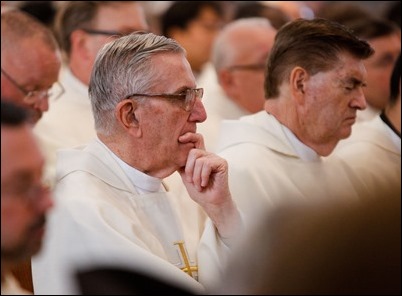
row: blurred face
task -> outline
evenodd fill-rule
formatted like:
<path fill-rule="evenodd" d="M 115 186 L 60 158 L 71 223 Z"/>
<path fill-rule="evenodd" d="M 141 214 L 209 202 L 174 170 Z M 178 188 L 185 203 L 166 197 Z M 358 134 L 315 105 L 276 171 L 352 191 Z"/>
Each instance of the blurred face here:
<path fill-rule="evenodd" d="M 42 116 L 43 112 L 47 111 L 49 107 L 48 96 L 35 95 L 31 97 L 26 95 L 29 91 L 47 92 L 58 79 L 58 75 L 61 64 L 61 59 L 60 52 L 55 52 L 51 50 L 40 40 L 33 38 L 22 42 L 20 46 L 13 48 L 12 52 L 7 52 L 7 48 L 2 53 L 2 69 L 8 74 L 8 78 L 3 72 L 1 75 L 1 93 L 2 97 L 6 98 L 18 105 L 25 107 L 30 111 L 31 119 L 31 123 L 36 123 Z"/>
<path fill-rule="evenodd" d="M 42 168 L 44 162 L 30 129 L 27 125 L 17 127 L 1 127 L 1 255 L 2 261 L 13 263 L 18 260 L 26 259 L 36 253 L 40 249 L 45 229 L 45 214 L 52 205 L 52 201 L 47 191 L 41 186 Z"/>
<path fill-rule="evenodd" d="M 124 36 L 134 31 L 147 31 L 148 27 L 143 9 L 140 3 L 130 1 L 126 3 L 119 2 L 115 4 L 105 5 L 101 6 L 95 19 L 93 24 L 90 29 L 101 31 L 117 32 Z M 95 59 L 98 52 L 105 44 L 117 38 L 117 36 L 112 36 L 112 34 L 97 34 L 85 33 L 88 46 L 87 58 L 89 59 L 88 63 L 87 72 L 83 82 L 88 85 L 90 76 Z"/>
<path fill-rule="evenodd" d="M 155 177 L 164 178 L 185 165 L 189 151 L 194 147 L 194 143 L 180 143 L 178 138 L 188 132 L 195 133 L 197 128 L 195 124 L 205 121 L 206 117 L 206 113 L 201 100 L 197 99 L 192 110 L 185 111 L 180 101 L 174 101 L 161 98 L 153 98 L 147 97 L 140 101 L 136 116 L 139 120 L 141 126 L 142 136 L 141 143 L 143 144 L 140 153 L 138 150 L 134 153 L 141 155 L 142 170 Z M 157 94 L 179 94 L 188 89 L 196 88 L 194 77 L 189 64 L 185 57 L 180 54 L 164 54 L 153 57 L 153 62 L 157 69 L 155 80 L 159 83 L 150 93 Z"/>
<path fill-rule="evenodd" d="M 187 51 L 187 58 L 194 72 L 197 73 L 201 71 L 204 64 L 209 61 L 212 45 L 215 38 L 221 29 L 223 24 L 223 19 L 218 15 L 217 15 L 213 9 L 206 7 L 201 12 L 197 19 L 190 22 L 185 30 L 179 32 L 172 37 L 178 41 Z"/>
<path fill-rule="evenodd" d="M 299 121 L 296 125 L 301 133 L 296 133 L 301 140 L 310 147 L 318 147 L 329 145 L 330 149 L 320 154 L 325 156 L 332 152 L 339 140 L 346 138 L 351 134 L 351 127 L 355 122 L 357 110 L 365 109 L 366 103 L 363 92 L 363 87 L 365 83 L 366 73 L 363 62 L 347 54 L 340 54 L 340 59 L 336 64 L 336 68 L 327 72 L 320 72 L 312 76 L 309 76 L 305 84 L 303 104 L 298 105 L 299 116 Z"/>
<path fill-rule="evenodd" d="M 370 58 L 365 61 L 365 66 L 367 70 L 367 88 L 365 89 L 365 93 L 368 104 L 377 109 L 382 110 L 386 105 L 389 99 L 390 91 L 390 79 L 394 65 L 400 53 L 401 47 L 401 41 L 400 34 L 396 33 L 388 36 L 368 40 L 370 45 L 375 49 L 375 53 Z"/>
<path fill-rule="evenodd" d="M 222 70 L 227 77 L 221 79 L 221 85 L 227 95 L 241 107 L 250 113 L 254 113 L 262 110 L 265 102 L 264 83 L 264 73 L 267 58 L 272 47 L 276 32 L 274 29 L 262 28 L 256 28 L 252 29 L 245 29 L 236 34 L 232 43 L 235 54 L 235 58 L 227 69 Z"/>

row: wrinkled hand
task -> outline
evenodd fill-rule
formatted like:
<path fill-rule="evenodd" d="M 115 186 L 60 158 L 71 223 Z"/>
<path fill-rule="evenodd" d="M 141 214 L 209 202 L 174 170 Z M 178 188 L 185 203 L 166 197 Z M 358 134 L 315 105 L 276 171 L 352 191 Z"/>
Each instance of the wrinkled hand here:
<path fill-rule="evenodd" d="M 239 213 L 235 204 L 232 200 L 228 184 L 228 165 L 226 160 L 212 153 L 205 151 L 203 139 L 200 134 L 188 133 L 180 137 L 179 141 L 183 143 L 190 142 L 194 143 L 195 148 L 191 149 L 187 158 L 185 167 L 179 170 L 182 179 L 191 198 L 201 206 L 214 223 L 222 237 L 227 237 L 232 235 L 233 227 L 237 225 L 239 217 Z"/>

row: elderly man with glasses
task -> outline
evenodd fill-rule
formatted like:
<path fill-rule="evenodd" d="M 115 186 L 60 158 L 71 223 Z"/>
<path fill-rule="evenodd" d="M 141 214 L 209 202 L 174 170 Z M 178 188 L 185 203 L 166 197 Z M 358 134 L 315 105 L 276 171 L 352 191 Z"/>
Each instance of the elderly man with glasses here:
<path fill-rule="evenodd" d="M 1 18 L 1 95 L 16 104 L 29 109 L 30 113 L 30 121 L 35 124 L 42 116 L 43 112 L 48 111 L 49 107 L 49 98 L 52 92 L 53 99 L 59 97 L 64 91 L 62 86 L 57 82 L 59 70 L 61 65 L 61 54 L 56 40 L 49 29 L 33 18 L 23 12 L 12 9 L 2 11 Z"/>
<path fill-rule="evenodd" d="M 89 86 L 89 94 L 93 111 L 97 138 L 87 145 L 58 151 L 57 180 L 54 193 L 57 204 L 49 222 L 49 231 L 42 254 L 32 262 L 35 294 L 66 294 L 80 292 L 74 276 L 75 271 L 109 265 L 114 265 L 135 270 L 196 293 L 203 293 L 211 283 L 205 280 L 215 276 L 224 263 L 237 235 L 241 231 L 242 221 L 228 188 L 228 168 L 225 160 L 205 151 L 202 136 L 197 133 L 197 124 L 206 120 L 206 112 L 201 101 L 203 90 L 198 88 L 184 49 L 175 40 L 149 33 L 137 32 L 110 42 L 101 49 L 95 62 Z M 201 207 L 209 218 L 205 224 L 199 225 L 197 217 L 186 212 L 164 185 L 162 180 L 178 170 L 192 199 L 194 213 Z"/>
<path fill-rule="evenodd" d="M 45 169 L 46 182 L 53 185 L 55 174 L 56 150 L 85 144 L 96 135 L 94 127 L 93 116 L 88 95 L 88 85 L 93 65 L 97 52 L 104 44 L 117 38 L 137 30 L 147 30 L 148 28 L 141 4 L 134 1 L 66 1 L 60 6 L 55 19 L 55 33 L 64 54 L 64 63 L 60 72 L 60 80 L 65 88 L 65 93 L 56 101 L 52 100 L 50 109 L 39 123 L 35 126 L 34 131 L 39 140 L 47 161 Z"/>

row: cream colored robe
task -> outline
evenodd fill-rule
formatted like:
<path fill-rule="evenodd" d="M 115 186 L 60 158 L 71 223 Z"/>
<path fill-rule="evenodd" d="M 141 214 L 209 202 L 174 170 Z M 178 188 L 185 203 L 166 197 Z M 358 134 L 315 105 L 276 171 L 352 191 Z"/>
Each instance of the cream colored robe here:
<path fill-rule="evenodd" d="M 359 176 L 370 186 L 370 190 L 381 190 L 381 188 L 389 189 L 392 186 L 400 186 L 401 182 L 401 141 L 400 137 L 377 116 L 374 119 L 355 124 L 353 128 L 352 135 L 348 138 L 340 142 L 334 152 L 334 155 L 338 156 L 348 163 Z"/>
<path fill-rule="evenodd" d="M 140 195 L 111 154 L 97 139 L 85 147 L 60 151 L 57 174 L 58 182 L 54 193 L 56 205 L 50 216 L 47 234 L 43 250 L 33 261 L 32 265 L 35 294 L 75 294 L 79 292 L 75 282 L 74 273 L 77 269 L 100 265 L 122 266 L 147 273 L 194 291 L 196 293 L 204 293 L 204 287 L 198 282 L 179 268 L 184 268 L 184 260 L 175 242 L 185 241 L 191 266 L 199 266 L 199 279 L 205 286 L 209 285 L 208 280 L 213 280 L 226 263 L 230 242 L 221 240 L 212 223 L 208 221 L 202 238 L 193 234 L 198 233 L 197 216 L 191 222 L 188 214 L 183 212 L 180 207 L 167 192 L 160 192 Z M 185 225 L 187 233 L 183 231 L 182 223 L 190 223 Z M 200 243 L 199 251 L 193 248 Z"/>
<path fill-rule="evenodd" d="M 88 94 L 88 87 L 76 78 L 67 67 L 63 67 L 60 73 L 59 80 L 65 89 L 65 93 L 61 97 L 54 101 L 50 100 L 49 110 L 43 114 L 43 116 L 34 127 L 34 132 L 38 139 L 43 152 L 46 158 L 45 175 L 46 182 L 52 185 L 55 183 L 56 165 L 56 150 L 64 148 L 68 148 L 89 143 L 96 135 L 94 124 L 94 118 Z"/>
<path fill-rule="evenodd" d="M 359 195 L 366 194 L 367 190 L 363 183 L 359 180 L 343 162 L 337 159 L 331 160 L 318 157 L 316 161 L 303 161 L 296 153 L 284 130 L 284 126 L 279 123 L 276 118 L 264 111 L 252 115 L 243 117 L 239 120 L 223 121 L 218 149 L 218 154 L 229 162 L 229 184 L 233 197 L 243 214 L 247 225 L 253 224 L 258 221 L 258 215 L 265 214 L 280 203 L 287 202 L 308 202 L 316 200 L 335 199 L 343 199 L 347 201 L 357 201 Z"/>

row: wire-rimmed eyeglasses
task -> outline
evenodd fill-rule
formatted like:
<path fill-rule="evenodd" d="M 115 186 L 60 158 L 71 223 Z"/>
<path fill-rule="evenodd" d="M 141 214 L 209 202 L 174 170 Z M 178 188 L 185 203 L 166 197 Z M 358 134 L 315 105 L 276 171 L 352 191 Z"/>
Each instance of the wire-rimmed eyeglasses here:
<path fill-rule="evenodd" d="M 1 69 L 1 73 L 18 89 L 24 94 L 24 102 L 27 104 L 32 104 L 36 103 L 39 98 L 40 102 L 42 100 L 50 97 L 54 100 L 58 99 L 65 91 L 63 86 L 58 82 L 55 82 L 51 88 L 50 89 L 29 91 L 27 90 L 22 86 L 13 78 L 2 68 Z"/>
<path fill-rule="evenodd" d="M 197 98 L 198 99 L 202 99 L 204 91 L 203 88 L 198 88 L 194 89 L 188 89 L 183 92 L 184 93 L 176 94 L 131 94 L 125 97 L 125 99 L 129 99 L 135 97 L 143 97 L 158 98 L 178 101 L 181 103 L 180 106 L 183 109 L 188 112 L 192 111 L 194 107 Z"/>

